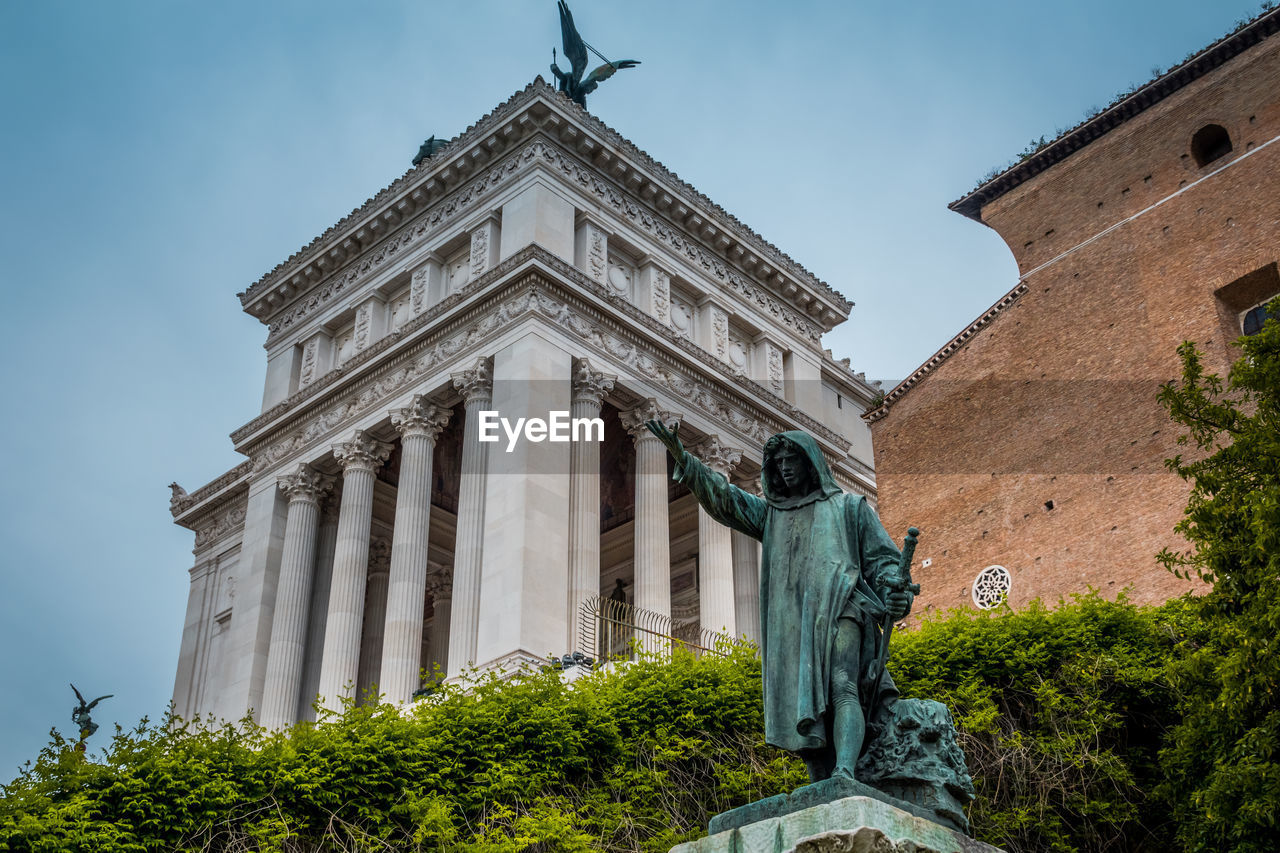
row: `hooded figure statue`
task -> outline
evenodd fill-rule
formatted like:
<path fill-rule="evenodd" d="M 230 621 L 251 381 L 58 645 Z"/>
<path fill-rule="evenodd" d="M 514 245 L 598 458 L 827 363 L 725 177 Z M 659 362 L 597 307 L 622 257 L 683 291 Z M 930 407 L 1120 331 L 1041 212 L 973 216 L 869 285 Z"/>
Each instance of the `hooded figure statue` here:
<path fill-rule="evenodd" d="M 887 673 L 882 674 L 878 691 L 875 686 L 878 655 L 882 623 L 886 614 L 897 620 L 909 613 L 912 597 L 909 592 L 887 592 L 884 579 L 898 572 L 901 554 L 864 498 L 840 490 L 814 438 L 796 430 L 775 435 L 764 445 L 761 498 L 735 487 L 683 449 L 675 428 L 650 420 L 646 426 L 665 444 L 675 460 L 674 478 L 689 488 L 712 519 L 763 542 L 760 572 L 761 646 L 763 660 L 765 736 L 767 743 L 800 755 L 813 782 L 833 776 L 853 778 L 869 719 L 874 719 L 897 698 L 897 691 Z"/>

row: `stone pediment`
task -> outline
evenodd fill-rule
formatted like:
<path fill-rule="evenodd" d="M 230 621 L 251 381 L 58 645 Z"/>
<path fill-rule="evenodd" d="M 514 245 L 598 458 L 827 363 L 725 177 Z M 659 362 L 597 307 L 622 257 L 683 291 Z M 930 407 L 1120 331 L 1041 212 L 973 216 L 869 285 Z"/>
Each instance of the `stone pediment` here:
<path fill-rule="evenodd" d="M 853 304 L 661 164 L 538 78 L 446 145 L 443 149 L 407 172 L 239 295 L 244 310 L 272 327 L 273 334 L 321 291 L 346 281 L 352 282 L 413 244 L 412 234 L 439 222 L 458 206 L 457 195 L 476 193 L 477 178 L 491 185 L 501 179 L 496 167 L 537 135 L 564 149 L 622 189 L 652 217 L 669 222 L 702 261 L 735 272 L 726 278 L 746 278 L 825 332 L 846 318 Z"/>

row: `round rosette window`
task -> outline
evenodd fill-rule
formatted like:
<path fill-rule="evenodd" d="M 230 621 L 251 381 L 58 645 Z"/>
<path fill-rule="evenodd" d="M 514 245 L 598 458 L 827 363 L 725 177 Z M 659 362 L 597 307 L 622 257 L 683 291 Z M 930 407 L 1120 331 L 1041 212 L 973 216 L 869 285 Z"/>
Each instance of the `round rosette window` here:
<path fill-rule="evenodd" d="M 992 565 L 980 572 L 972 585 L 971 594 L 974 604 L 981 609 L 992 609 L 996 607 L 1006 599 L 1011 589 L 1011 576 L 1007 569 L 998 565 Z"/>

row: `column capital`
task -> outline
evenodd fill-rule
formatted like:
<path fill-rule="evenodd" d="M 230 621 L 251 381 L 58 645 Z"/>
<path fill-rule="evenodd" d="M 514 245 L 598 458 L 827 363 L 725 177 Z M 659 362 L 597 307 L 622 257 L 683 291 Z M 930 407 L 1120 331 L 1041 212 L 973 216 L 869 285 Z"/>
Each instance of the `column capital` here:
<path fill-rule="evenodd" d="M 741 461 L 742 451 L 722 445 L 717 435 L 711 435 L 696 447 L 698 457 L 710 468 L 727 477 L 732 470 Z"/>
<path fill-rule="evenodd" d="M 388 575 L 390 570 L 392 547 L 392 542 L 384 537 L 378 537 L 371 540 L 369 555 L 369 575 Z"/>
<path fill-rule="evenodd" d="M 293 474 L 283 475 L 278 478 L 278 486 L 288 497 L 290 501 L 308 501 L 318 505 L 321 499 L 334 485 L 334 478 L 319 472 L 306 463 L 300 463 Z"/>
<path fill-rule="evenodd" d="M 334 444 L 332 448 L 332 452 L 345 471 L 362 469 L 372 471 L 388 458 L 392 450 L 392 445 L 369 436 L 364 430 L 358 430 L 350 441 Z"/>
<path fill-rule="evenodd" d="M 428 573 L 426 585 L 433 602 L 442 600 L 451 599 L 453 580 L 452 576 L 443 572 L 443 571 Z"/>
<path fill-rule="evenodd" d="M 633 440 L 639 440 L 651 437 L 657 440 L 648 430 L 644 423 L 649 420 L 658 420 L 666 424 L 681 421 L 681 416 L 659 408 L 656 399 L 650 398 L 633 410 L 620 413 L 620 418 L 623 428 L 632 436 Z"/>
<path fill-rule="evenodd" d="M 598 406 L 606 395 L 614 388 L 616 377 L 605 373 L 593 370 L 588 359 L 584 358 L 575 358 L 573 362 L 572 385 L 572 402 L 591 402 Z"/>
<path fill-rule="evenodd" d="M 446 425 L 452 413 L 450 410 L 437 406 L 425 395 L 415 395 L 407 407 L 394 410 L 390 414 L 392 425 L 403 438 L 412 435 L 424 435 L 433 440 Z"/>
<path fill-rule="evenodd" d="M 462 395 L 467 404 L 477 401 L 489 402 L 492 398 L 492 385 L 493 381 L 492 366 L 492 360 L 486 357 L 478 358 L 472 368 L 451 374 L 451 378 L 453 385 Z"/>

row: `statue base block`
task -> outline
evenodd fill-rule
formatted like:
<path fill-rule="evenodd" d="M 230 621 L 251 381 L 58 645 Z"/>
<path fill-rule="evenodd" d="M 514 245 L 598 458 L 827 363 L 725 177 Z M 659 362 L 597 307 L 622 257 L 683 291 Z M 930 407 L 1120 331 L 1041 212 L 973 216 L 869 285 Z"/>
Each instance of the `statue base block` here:
<path fill-rule="evenodd" d="M 709 826 L 710 836 L 672 848 L 671 853 L 864 853 L 1001 853 L 998 848 L 973 839 L 913 811 L 886 803 L 887 796 L 875 791 L 876 796 L 859 795 L 822 799 L 824 795 L 856 787 L 873 790 L 850 779 L 833 779 L 800 788 L 790 794 L 767 798 L 714 817 Z"/>

